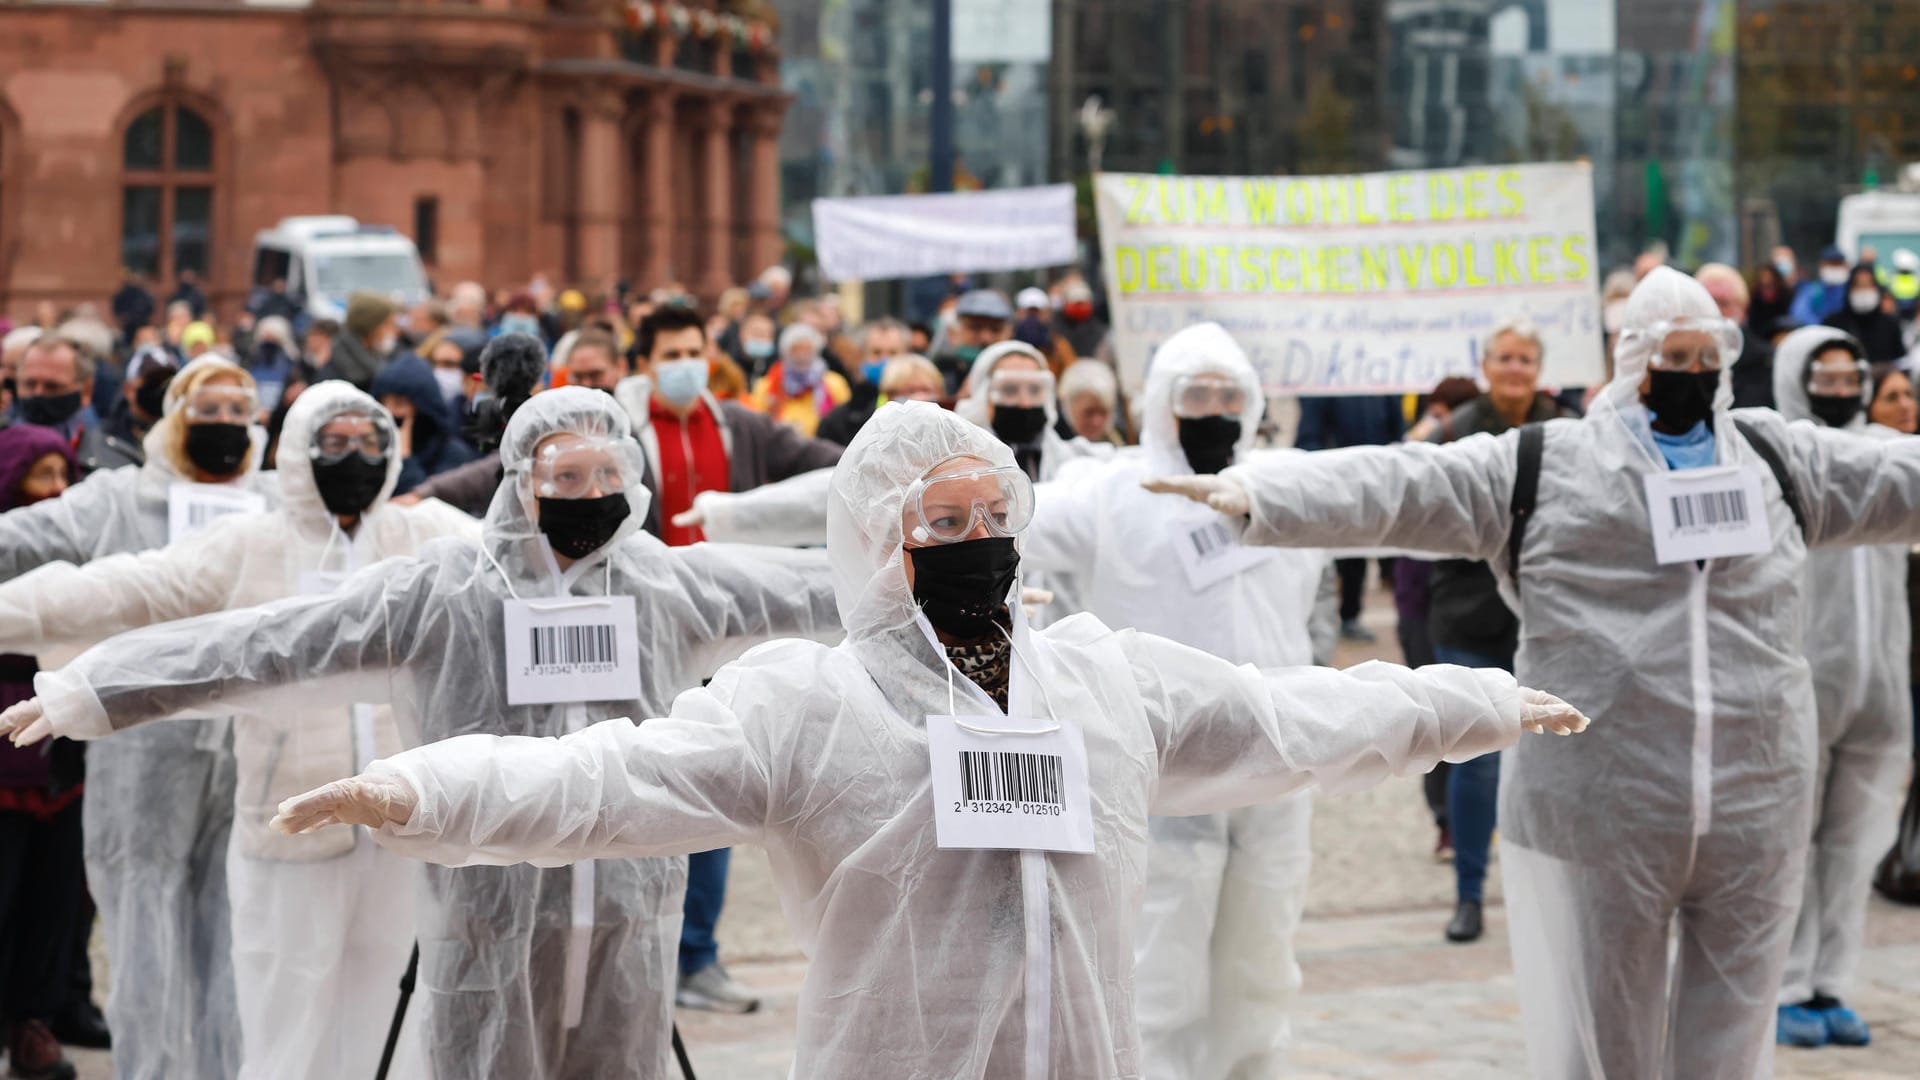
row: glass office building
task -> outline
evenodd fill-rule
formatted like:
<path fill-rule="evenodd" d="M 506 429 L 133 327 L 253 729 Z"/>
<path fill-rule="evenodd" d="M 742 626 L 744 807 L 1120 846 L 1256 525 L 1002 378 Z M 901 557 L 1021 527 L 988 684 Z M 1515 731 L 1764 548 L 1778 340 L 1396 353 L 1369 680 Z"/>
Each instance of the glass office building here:
<path fill-rule="evenodd" d="M 993 187 L 1086 177 L 1095 148 L 1082 117 L 1091 96 L 1113 115 L 1097 148 L 1105 170 L 1235 174 L 1316 173 L 1584 158 L 1593 164 L 1600 245 L 1605 266 L 1623 265 L 1652 241 L 1664 241 L 1683 266 L 1713 259 L 1753 265 L 1774 242 L 1791 242 L 1806 260 L 1832 239 L 1838 199 L 1876 184 L 1889 185 L 1920 152 L 1920 0 L 1050 0 L 1017 0 L 1017 8 L 1047 8 L 1046 59 L 954 63 L 960 183 Z M 872 0 L 783 1 L 783 76 L 796 97 L 783 140 L 784 197 L 791 226 L 803 226 L 810 197 L 923 190 L 927 142 L 929 5 Z M 1010 0 L 954 0 L 957 22 L 1010 6 Z"/>

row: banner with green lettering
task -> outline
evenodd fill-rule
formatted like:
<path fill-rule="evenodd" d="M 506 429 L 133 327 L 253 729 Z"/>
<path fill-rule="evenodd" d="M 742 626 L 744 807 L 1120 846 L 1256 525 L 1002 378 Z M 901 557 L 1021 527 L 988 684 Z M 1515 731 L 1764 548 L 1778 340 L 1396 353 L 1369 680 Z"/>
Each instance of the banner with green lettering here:
<path fill-rule="evenodd" d="M 1319 177 L 1221 177 L 1103 174 L 1096 177 L 1096 200 L 1116 356 L 1123 384 L 1137 395 L 1154 347 L 1172 333 L 1201 320 L 1219 321 L 1246 349 L 1270 394 L 1367 394 L 1430 390 L 1443 376 L 1475 374 L 1487 332 L 1505 320 L 1529 319 L 1545 343 L 1543 387 L 1588 386 L 1604 378 L 1591 176 L 1587 164 L 1541 164 Z"/>

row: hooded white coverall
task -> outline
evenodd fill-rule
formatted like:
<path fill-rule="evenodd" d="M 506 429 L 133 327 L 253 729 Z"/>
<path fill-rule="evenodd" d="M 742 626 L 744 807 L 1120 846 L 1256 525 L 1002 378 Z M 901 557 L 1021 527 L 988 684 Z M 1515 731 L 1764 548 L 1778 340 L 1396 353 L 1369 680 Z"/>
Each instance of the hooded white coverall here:
<path fill-rule="evenodd" d="M 265 718 L 238 717 L 234 732 L 237 785 L 227 863 L 235 986 L 241 1023 L 243 1080 L 296 1080 L 371 1075 L 376 1069 L 414 937 L 410 896 L 415 874 L 405 862 L 346 830 L 326 837 L 285 837 L 266 828 L 279 802 L 336 773 L 344 763 L 369 761 L 400 749 L 390 709 L 305 708 L 292 703 Z M 26 648 L 35 642 L 92 642 L 132 628 L 253 605 L 326 587 L 332 578 L 446 535 L 477 540 L 480 522 L 435 499 L 412 506 L 387 505 L 401 466 L 393 420 L 379 404 L 347 382 L 325 381 L 306 390 L 288 411 L 276 454 L 281 506 L 268 512 L 219 518 L 199 534 L 166 547 L 94 560 L 81 567 L 56 562 L 0 586 L 0 649 Z M 347 414 L 376 420 L 388 437 L 387 481 L 349 538 L 322 504 L 309 451 L 321 426 Z M 171 652 L 150 660 L 155 671 L 166 672 Z M 402 1057 L 403 1073 L 420 1068 Z"/>
<path fill-rule="evenodd" d="M 676 853 L 753 842 L 769 849 L 786 915 L 811 963 L 799 999 L 795 1076 L 962 1080 L 1145 1076 L 1135 1037 L 1133 954 L 1149 850 L 1148 813 L 1201 814 L 1282 796 L 1312 782 L 1349 787 L 1512 744 L 1520 729 L 1520 693 L 1506 673 L 1369 664 L 1343 673 L 1317 668 L 1262 671 L 1082 615 L 1034 632 L 1015 608 L 1009 715 L 951 667 L 917 608 L 903 572 L 902 511 L 906 490 L 930 469 L 961 455 L 1009 466 L 1013 455 L 988 433 L 928 403 L 881 408 L 851 444 L 834 478 L 828 551 L 848 640 L 837 649 L 798 640 L 763 645 L 721 671 L 708 688 L 681 694 L 667 718 L 607 722 L 558 740 L 463 737 L 376 763 L 368 775 L 398 778 L 419 796 L 410 818 L 377 834 L 392 849 L 456 865 Z M 1073 718 L 1085 735 L 1094 855 L 937 847 L 925 718 L 953 715 Z"/>
<path fill-rule="evenodd" d="M 1844 1000 L 1862 952 L 1871 879 L 1896 830 L 1912 749 L 1909 614 L 1906 599 L 1908 545 L 1892 544 L 1810 552 L 1806 565 L 1807 612 L 1805 646 L 1812 673 L 1818 721 L 1812 840 L 1808 853 L 1806 882 L 1779 998 L 1781 1004 L 1801 1004 L 1819 993 Z M 1843 330 L 1807 326 L 1791 333 L 1776 352 L 1773 369 L 1775 409 L 1788 420 L 1818 424 L 1809 408 L 1808 364 L 1821 348 L 1846 338 Z M 1877 439 L 1897 440 L 1910 438 L 1890 428 L 1868 423 L 1864 411 L 1845 429 Z"/>
<path fill-rule="evenodd" d="M 1616 375 L 1585 419 L 1548 421 L 1535 511 L 1525 535 L 1516 583 L 1506 569 L 1518 431 L 1447 444 L 1345 449 L 1226 470 L 1253 498 L 1248 542 L 1289 545 L 1416 547 L 1489 562 L 1521 624 L 1517 675 L 1595 718 L 1594 730 L 1579 740 L 1526 740 L 1503 765 L 1499 812 L 1507 906 L 1532 1076 L 1749 1080 L 1771 1072 L 1775 1002 L 1802 888 L 1816 761 L 1813 682 L 1801 649 L 1807 548 L 1920 540 L 1920 440 L 1880 441 L 1786 422 L 1768 409 L 1740 413 L 1779 447 L 1806 507 L 1804 540 L 1772 474 L 1730 420 L 1731 385 L 1723 372 L 1712 412 L 1716 461 L 1758 471 L 1771 547 L 1762 554 L 1663 565 L 1655 561 L 1644 476 L 1667 470 L 1638 397 L 1657 340 L 1627 338 L 1672 319 L 1719 319 L 1712 297 L 1688 276 L 1662 267 L 1642 281 L 1628 300 Z M 1669 964 L 1669 930 L 1678 918 L 1678 952 Z"/>
<path fill-rule="evenodd" d="M 1143 393 L 1142 446 L 1111 459 L 1079 463 L 1036 491 L 1036 513 L 1022 540 L 1023 567 L 1076 573 L 1084 608 L 1112 628 L 1139 628 L 1235 663 L 1268 668 L 1311 664 L 1315 656 L 1308 625 L 1328 562 L 1323 551 L 1246 547 L 1233 541 L 1230 522 L 1209 508 L 1140 487 L 1146 477 L 1193 473 L 1178 438 L 1172 398 L 1177 379 L 1205 374 L 1224 375 L 1246 394 L 1236 459 L 1249 460 L 1264 404 L 1257 376 L 1237 343 L 1216 323 L 1180 330 L 1154 353 Z M 1153 818 L 1145 903 L 1136 947 L 1137 1009 L 1146 1075 L 1167 1080 L 1278 1076 L 1289 1031 L 1287 1011 L 1301 980 L 1291 941 L 1304 908 L 1311 860 L 1311 793 L 1301 791 L 1281 799 L 1205 816 Z M 1291 460 L 1302 456 L 1291 451 L 1268 451 Z"/>
<path fill-rule="evenodd" d="M 89 651 L 63 671 L 37 679 L 36 691 L 56 734 L 92 738 L 216 698 L 265 711 L 391 702 L 404 744 L 417 745 L 469 732 L 558 735 L 610 717 L 663 712 L 676 695 L 757 640 L 779 633 L 833 633 L 834 615 L 823 554 L 707 544 L 671 549 L 640 530 L 647 498 L 626 416 L 610 396 L 577 387 L 539 393 L 514 414 L 501 449 L 506 475 L 485 521 L 481 543 L 440 539 L 415 556 L 380 562 L 351 577 L 330 595 L 298 598 L 127 633 Z M 431 1076 L 442 1078 L 546 1080 L 676 1077 L 668 1040 L 685 875 L 683 858 L 616 858 L 547 870 L 528 866 L 426 868 L 415 910 L 421 956 L 415 1008 L 422 1008 Z M 632 700 L 510 706 L 503 658 L 505 605 L 513 598 L 599 610 L 625 596 L 635 597 L 642 695 Z M 548 437 L 564 433 L 602 442 L 619 460 L 630 511 L 612 539 L 562 573 L 537 522 L 538 507 L 529 476 L 535 449 Z"/>
<path fill-rule="evenodd" d="M 233 985 L 226 857 L 236 791 L 228 721 L 222 715 L 152 729 L 89 751 L 82 813 L 85 862 L 90 893 L 99 907 L 112 986 L 104 1009 L 114 1038 L 113 1064 L 116 1080 L 170 1080 L 185 1076 L 222 1080 L 237 1074 L 241 1039 Z M 217 377 L 252 388 L 247 372 L 217 357 L 201 357 L 173 378 L 165 396 L 165 414 L 145 436 L 146 464 L 95 472 L 60 497 L 0 514 L 0 582 L 55 562 L 79 564 L 103 557 L 164 547 L 171 539 L 169 503 L 189 491 L 182 406 L 190 391 Z M 219 487 L 252 494 L 271 507 L 280 497 L 273 478 L 256 471 L 252 454 L 240 474 Z M 71 650 L 39 651 L 43 670 L 72 655 Z"/>

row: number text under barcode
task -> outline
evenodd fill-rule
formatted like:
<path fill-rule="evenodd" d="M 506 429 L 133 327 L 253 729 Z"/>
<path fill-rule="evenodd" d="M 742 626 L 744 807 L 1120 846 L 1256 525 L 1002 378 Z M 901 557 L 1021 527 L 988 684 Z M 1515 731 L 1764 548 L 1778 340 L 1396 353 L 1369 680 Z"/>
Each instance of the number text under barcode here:
<path fill-rule="evenodd" d="M 1054 805 L 1064 805 L 1062 786 L 1062 760 L 1059 756 L 1006 752 L 960 751 L 960 764 L 963 801 L 1048 803 Z"/>
<path fill-rule="evenodd" d="M 1745 491 L 1737 489 L 1672 497 L 1674 519 L 1678 528 L 1715 527 L 1725 524 L 1744 524 L 1748 519 Z"/>
<path fill-rule="evenodd" d="M 530 628 L 532 662 L 535 667 L 582 664 L 609 664 L 615 661 L 615 628 L 610 624 Z"/>

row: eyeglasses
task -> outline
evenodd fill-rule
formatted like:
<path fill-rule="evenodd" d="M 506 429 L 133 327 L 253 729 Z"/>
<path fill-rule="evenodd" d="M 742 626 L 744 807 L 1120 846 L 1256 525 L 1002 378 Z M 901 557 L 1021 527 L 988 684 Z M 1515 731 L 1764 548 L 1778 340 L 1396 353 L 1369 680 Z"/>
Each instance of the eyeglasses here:
<path fill-rule="evenodd" d="M 1237 416 L 1244 414 L 1247 406 L 1248 394 L 1245 386 L 1239 381 L 1223 374 L 1205 373 L 1175 378 L 1172 390 L 1172 408 L 1175 416 L 1181 418 L 1195 418 L 1226 415 Z"/>
<path fill-rule="evenodd" d="M 196 389 L 190 393 L 183 408 L 184 417 L 190 422 L 246 424 L 254 420 L 259 408 L 257 398 L 252 391 L 234 386 L 212 386 Z"/>
<path fill-rule="evenodd" d="M 537 452 L 530 470 L 534 493 L 541 498 L 576 499 L 616 493 L 626 490 L 627 481 L 622 459 L 607 441 L 577 436 L 546 442 Z"/>
<path fill-rule="evenodd" d="M 995 406 L 1024 407 L 1043 406 L 1053 395 L 1055 383 L 1051 373 L 1043 371 L 997 371 L 991 376 L 988 393 L 989 401 Z"/>
<path fill-rule="evenodd" d="M 965 540 L 983 525 L 989 535 L 1008 537 L 1016 535 L 1031 521 L 1034 502 L 1032 485 L 1025 473 L 1015 466 L 984 466 L 926 477 L 909 486 L 905 502 L 918 524 L 910 530 L 911 538 L 920 543 L 953 543 Z"/>
<path fill-rule="evenodd" d="M 1678 319 L 1661 321 L 1644 328 L 1632 328 L 1622 331 L 1621 343 L 1643 347 L 1650 342 L 1653 351 L 1647 362 L 1656 371 L 1685 371 L 1695 369 L 1717 371 L 1740 354 L 1743 338 L 1740 327 L 1730 319 L 1718 317 L 1684 317 Z"/>
<path fill-rule="evenodd" d="M 352 434 L 324 431 L 317 435 L 310 451 L 310 456 L 325 463 L 336 463 L 354 452 L 370 462 L 384 459 L 391 444 L 391 434 L 385 427 L 376 425 L 374 430 Z"/>

